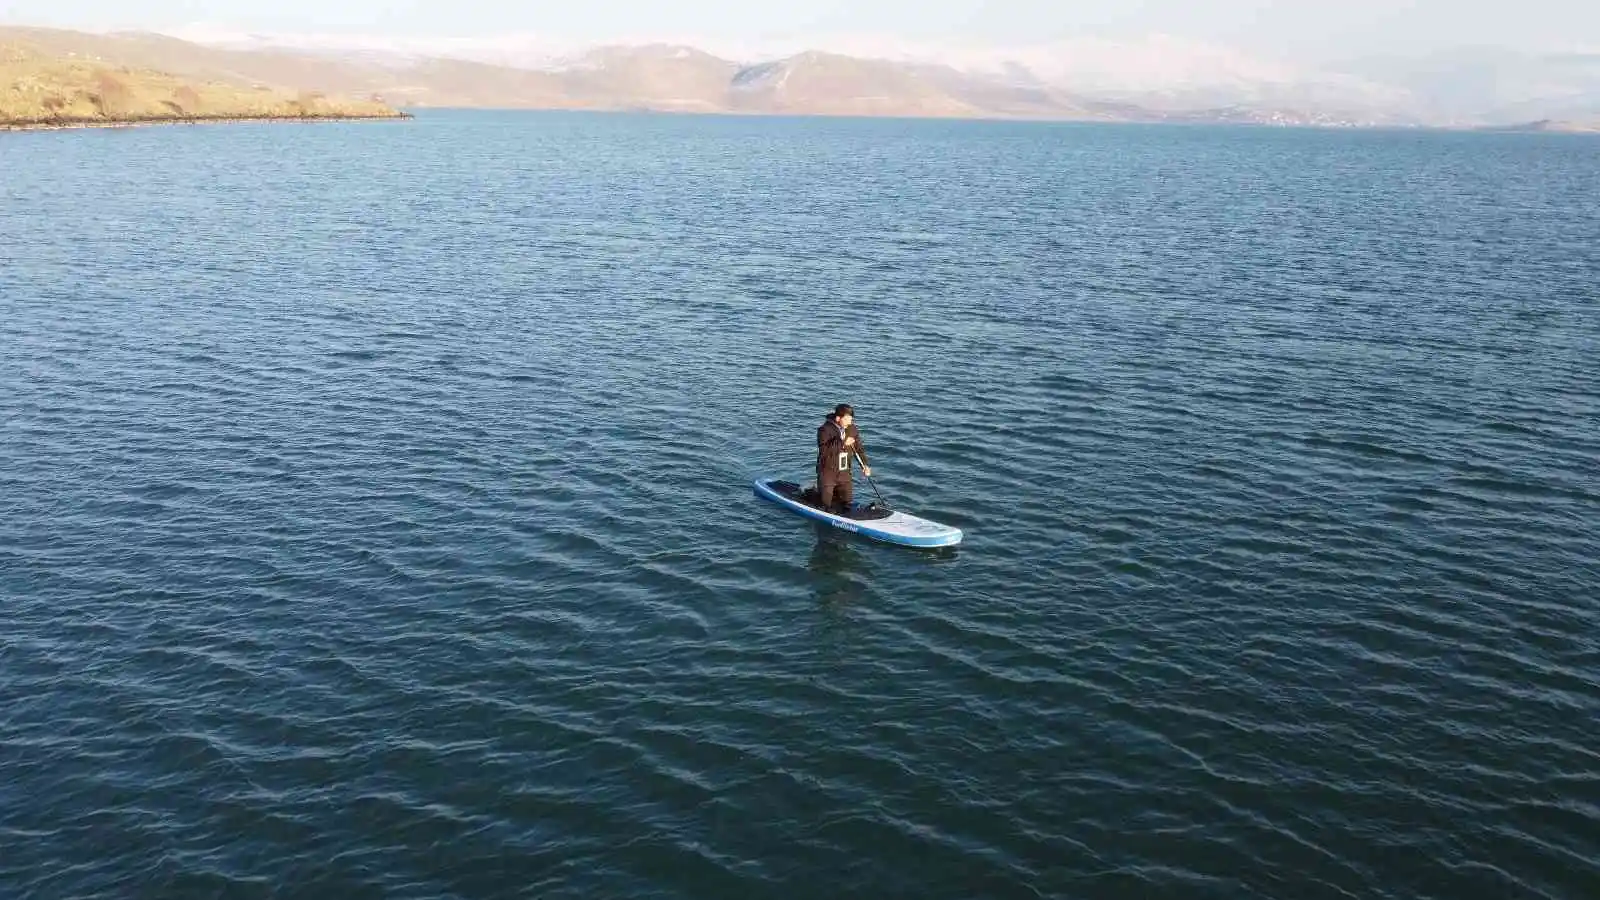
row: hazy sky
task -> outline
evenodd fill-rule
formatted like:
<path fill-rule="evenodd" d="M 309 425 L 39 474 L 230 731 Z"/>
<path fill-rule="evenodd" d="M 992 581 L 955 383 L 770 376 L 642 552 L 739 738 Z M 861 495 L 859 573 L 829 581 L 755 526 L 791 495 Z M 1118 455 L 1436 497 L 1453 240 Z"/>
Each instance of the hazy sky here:
<path fill-rule="evenodd" d="M 654 36 L 716 40 L 787 40 L 834 35 L 872 35 L 922 41 L 1015 44 L 1078 36 L 1127 37 L 1164 33 L 1285 56 L 1316 56 L 1471 45 L 1600 50 L 1600 0 L 1291 0 L 1077 0 L 781 0 L 777 3 L 755 0 L 571 0 L 540 3 L 480 0 L 437 2 L 357 0 L 0 0 L 0 22 L 87 28 L 172 28 L 200 23 L 264 31 L 356 33 L 395 36 L 477 37 L 524 31 L 565 40 L 637 39 Z"/>

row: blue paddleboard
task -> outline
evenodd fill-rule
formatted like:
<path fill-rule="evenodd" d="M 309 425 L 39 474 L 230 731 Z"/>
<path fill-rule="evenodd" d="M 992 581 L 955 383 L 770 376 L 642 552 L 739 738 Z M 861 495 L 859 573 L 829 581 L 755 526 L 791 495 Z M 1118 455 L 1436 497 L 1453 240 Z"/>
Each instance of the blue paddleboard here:
<path fill-rule="evenodd" d="M 906 546 L 927 548 L 953 546 L 962 542 L 963 534 L 960 529 L 905 513 L 858 505 L 850 517 L 818 509 L 802 500 L 800 486 L 792 482 L 769 478 L 754 481 L 755 494 L 798 514 L 862 536 Z"/>

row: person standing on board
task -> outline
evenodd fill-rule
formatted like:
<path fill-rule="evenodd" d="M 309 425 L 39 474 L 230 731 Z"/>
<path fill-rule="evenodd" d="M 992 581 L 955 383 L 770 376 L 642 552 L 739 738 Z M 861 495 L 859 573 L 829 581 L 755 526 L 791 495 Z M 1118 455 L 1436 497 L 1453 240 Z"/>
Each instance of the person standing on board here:
<path fill-rule="evenodd" d="M 849 513 L 853 497 L 852 474 L 853 457 L 860 456 L 864 475 L 870 478 L 871 471 L 854 422 L 853 409 L 849 404 L 839 404 L 818 429 L 817 479 L 819 508 L 831 512 Z"/>

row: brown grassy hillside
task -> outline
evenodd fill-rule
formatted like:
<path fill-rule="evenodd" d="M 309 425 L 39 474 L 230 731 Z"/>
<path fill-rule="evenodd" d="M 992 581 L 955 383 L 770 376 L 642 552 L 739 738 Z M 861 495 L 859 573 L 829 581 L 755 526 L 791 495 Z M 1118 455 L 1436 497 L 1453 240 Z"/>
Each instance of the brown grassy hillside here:
<path fill-rule="evenodd" d="M 288 51 L 238 51 L 206 46 L 163 35 L 144 32 L 98 33 L 42 28 L 0 26 L 0 45 L 23 46 L 43 57 L 98 62 L 109 66 L 158 71 L 189 80 L 217 81 L 248 86 L 260 84 L 289 91 L 321 91 L 333 95 L 363 97 L 379 92 L 393 79 L 388 70 L 359 63 Z"/>
<path fill-rule="evenodd" d="M 292 91 L 212 80 L 184 78 L 151 69 L 132 68 L 82 56 L 56 56 L 30 43 L 13 41 L 0 44 L 0 127 L 101 124 L 138 122 L 273 118 L 371 118 L 399 116 L 398 112 L 380 101 L 332 98 L 313 91 Z"/>

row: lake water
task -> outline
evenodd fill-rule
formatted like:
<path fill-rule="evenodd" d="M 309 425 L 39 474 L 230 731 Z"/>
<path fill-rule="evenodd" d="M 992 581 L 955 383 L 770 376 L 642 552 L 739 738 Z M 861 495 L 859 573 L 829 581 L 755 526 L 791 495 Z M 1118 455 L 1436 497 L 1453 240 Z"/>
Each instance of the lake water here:
<path fill-rule="evenodd" d="M 10 897 L 1594 898 L 1600 887 L 1600 140 L 1584 137 L 564 114 L 428 113 L 411 122 L 0 134 L 0 894 Z M 839 401 L 854 403 L 879 486 L 894 504 L 965 529 L 955 552 L 919 553 L 825 531 L 752 496 L 756 475 L 807 473 L 821 416 Z"/>

